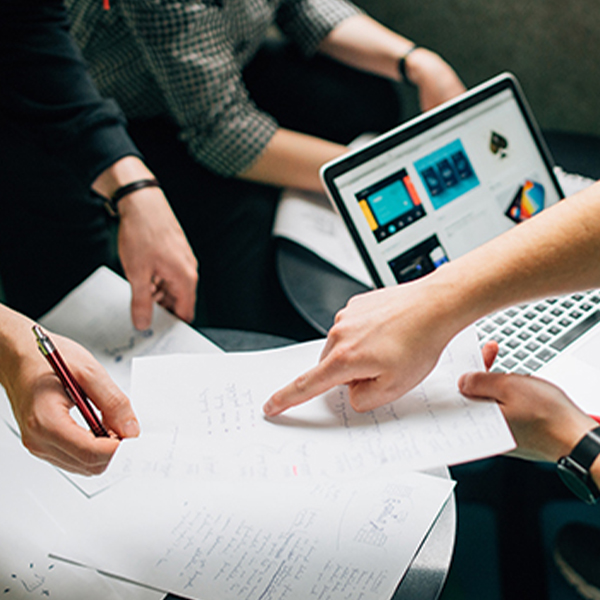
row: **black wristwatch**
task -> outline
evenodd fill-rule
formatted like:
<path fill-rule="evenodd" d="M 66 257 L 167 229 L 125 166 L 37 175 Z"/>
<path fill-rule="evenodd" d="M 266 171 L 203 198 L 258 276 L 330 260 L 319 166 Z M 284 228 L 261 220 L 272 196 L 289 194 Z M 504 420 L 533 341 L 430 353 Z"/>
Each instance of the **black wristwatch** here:
<path fill-rule="evenodd" d="M 580 499 L 589 504 L 595 504 L 600 498 L 600 491 L 594 481 L 589 471 L 590 467 L 600 453 L 600 426 L 588 432 L 575 447 L 568 456 L 563 457 L 559 459 L 557 465 L 558 473 L 563 481 Z"/>
<path fill-rule="evenodd" d="M 402 82 L 407 85 L 413 87 L 417 87 L 409 78 L 407 74 L 406 63 L 408 58 L 411 53 L 420 47 L 414 44 L 404 55 L 400 57 L 398 64 L 398 69 L 402 78 Z"/>

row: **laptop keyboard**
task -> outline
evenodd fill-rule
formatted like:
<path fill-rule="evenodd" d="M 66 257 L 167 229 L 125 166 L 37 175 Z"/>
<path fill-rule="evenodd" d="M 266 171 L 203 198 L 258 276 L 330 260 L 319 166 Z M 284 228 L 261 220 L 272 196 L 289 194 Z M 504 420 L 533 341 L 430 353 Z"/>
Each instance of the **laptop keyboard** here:
<path fill-rule="evenodd" d="M 533 374 L 592 327 L 600 322 L 600 289 L 573 294 L 509 308 L 486 317 L 477 322 L 476 326 L 481 346 L 492 339 L 499 343 L 499 352 L 492 370 L 496 372 L 512 372 L 524 374 Z"/>

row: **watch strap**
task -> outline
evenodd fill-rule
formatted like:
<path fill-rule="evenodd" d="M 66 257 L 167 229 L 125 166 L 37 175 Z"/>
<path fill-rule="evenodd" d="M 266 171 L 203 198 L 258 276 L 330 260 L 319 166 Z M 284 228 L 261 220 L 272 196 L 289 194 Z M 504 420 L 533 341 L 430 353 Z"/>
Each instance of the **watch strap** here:
<path fill-rule="evenodd" d="M 105 207 L 110 216 L 114 217 L 118 217 L 118 202 L 127 195 L 139 190 L 151 187 L 161 187 L 157 179 L 151 178 L 134 181 L 117 189 L 109 199 L 101 196 Z"/>
<path fill-rule="evenodd" d="M 592 465 L 600 453 L 600 426 L 585 434 L 568 456 L 561 457 L 557 463 L 558 473 L 563 481 L 580 499 L 589 504 L 594 504 L 600 500 L 600 491 L 589 471 Z"/>
<path fill-rule="evenodd" d="M 402 78 L 403 83 L 413 87 L 417 87 L 410 79 L 407 74 L 406 62 L 411 53 L 415 51 L 418 47 L 417 45 L 413 45 L 399 60 L 398 65 L 398 69 Z"/>
<path fill-rule="evenodd" d="M 570 453 L 570 457 L 577 463 L 587 471 L 588 471 L 600 452 L 600 427 L 596 427 L 587 433 L 580 441 Z"/>

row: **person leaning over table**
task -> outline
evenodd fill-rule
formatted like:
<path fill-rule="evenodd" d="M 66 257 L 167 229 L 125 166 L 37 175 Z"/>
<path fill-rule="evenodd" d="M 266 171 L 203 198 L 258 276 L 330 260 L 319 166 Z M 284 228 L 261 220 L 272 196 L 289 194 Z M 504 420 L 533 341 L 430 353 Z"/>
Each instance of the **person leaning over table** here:
<path fill-rule="evenodd" d="M 104 11 L 100 0 L 67 0 L 74 32 L 101 92 L 117 100 L 130 121 L 130 131 L 162 182 L 201 262 L 201 285 L 211 289 L 207 313 L 216 325 L 262 329 L 275 327 L 277 299 L 281 294 L 274 269 L 273 242 L 270 235 L 279 188 L 288 186 L 322 192 L 317 170 L 324 162 L 346 151 L 345 145 L 363 132 L 381 132 L 398 124 L 401 115 L 397 85 L 403 78 L 398 67 L 402 60 L 404 78 L 417 87 L 423 111 L 464 91 L 464 85 L 443 58 L 382 26 L 346 0 L 216 0 L 174 1 L 120 0 Z M 245 290 L 243 306 L 238 299 L 240 289 Z M 274 25 L 283 39 L 273 39 Z"/>
<path fill-rule="evenodd" d="M 103 100 L 90 80 L 78 50 L 68 32 L 66 12 L 59 0 L 3 0 L 0 6 L 0 184 L 2 190 L 0 228 L 0 277 L 9 306 L 36 319 L 101 264 L 114 265 L 108 215 L 91 190 L 105 197 L 123 194 L 118 204 L 118 254 L 132 289 L 131 309 L 134 326 L 145 330 L 151 323 L 153 303 L 158 302 L 188 322 L 194 318 L 198 264 L 160 187 L 146 183 L 154 177 L 126 132 L 123 115 L 114 103 Z M 104 470 L 118 442 L 114 439 L 95 439 L 91 433 L 78 427 L 68 416 L 69 400 L 37 349 L 28 318 L 4 306 L 0 309 L 0 382 L 6 389 L 25 445 L 36 455 L 67 469 L 89 475 Z M 89 354 L 72 342 L 61 339 L 67 361 L 102 413 L 108 427 L 123 438 L 137 434 L 138 426 L 128 401 Z M 141 188 L 128 194 L 125 186 L 145 180 Z"/>
<path fill-rule="evenodd" d="M 424 379 L 434 367 L 443 349 L 458 332 L 485 315 L 505 307 L 559 294 L 600 287 L 600 182 L 550 208 L 471 252 L 416 281 L 374 291 L 352 298 L 346 307 L 337 314 L 318 365 L 275 393 L 263 407 L 267 416 L 274 416 L 339 384 L 348 384 L 351 405 L 358 411 L 367 411 L 397 399 Z M 470 373 L 459 380 L 460 391 L 473 398 L 493 398 L 498 402 L 514 434 L 522 455 L 533 459 L 555 461 L 568 454 L 588 432 L 597 427 L 598 423 L 580 411 L 558 388 L 537 378 L 512 374 Z M 600 461 L 597 457 L 590 469 L 592 479 L 598 483 Z M 483 351 L 488 367 L 494 359 L 495 348 L 487 346 Z M 600 440 L 594 446 L 600 453 Z"/>

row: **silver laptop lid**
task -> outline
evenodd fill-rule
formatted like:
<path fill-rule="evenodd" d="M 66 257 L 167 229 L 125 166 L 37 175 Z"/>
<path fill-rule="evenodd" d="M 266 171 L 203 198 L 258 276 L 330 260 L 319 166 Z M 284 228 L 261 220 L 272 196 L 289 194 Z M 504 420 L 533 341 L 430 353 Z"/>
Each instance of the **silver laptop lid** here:
<path fill-rule="evenodd" d="M 553 162 L 516 79 L 511 74 L 503 74 L 377 138 L 362 148 L 328 163 L 321 170 L 321 176 L 328 193 L 346 222 L 376 285 L 380 287 L 408 281 L 426 274 L 445 262 L 458 257 L 558 201 L 563 195 L 552 169 Z"/>

